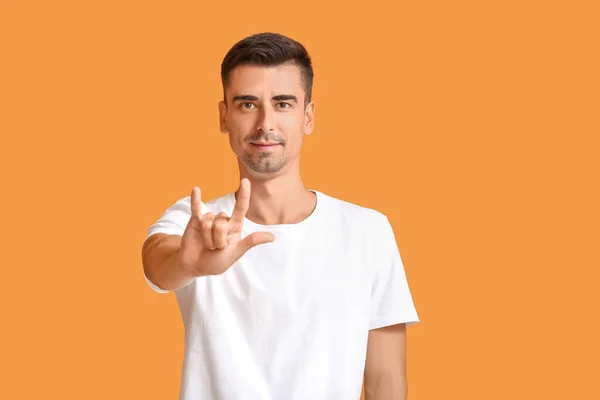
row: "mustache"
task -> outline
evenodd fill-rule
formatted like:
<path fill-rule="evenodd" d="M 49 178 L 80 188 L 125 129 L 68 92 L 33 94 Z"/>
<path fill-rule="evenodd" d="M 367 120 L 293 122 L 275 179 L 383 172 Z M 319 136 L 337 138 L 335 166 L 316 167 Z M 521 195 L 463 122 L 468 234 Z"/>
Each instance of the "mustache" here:
<path fill-rule="evenodd" d="M 284 145 L 286 140 L 282 137 L 278 135 L 272 134 L 263 134 L 265 133 L 257 135 L 246 137 L 246 142 L 266 142 L 273 143 L 271 142 L 279 143 Z"/>

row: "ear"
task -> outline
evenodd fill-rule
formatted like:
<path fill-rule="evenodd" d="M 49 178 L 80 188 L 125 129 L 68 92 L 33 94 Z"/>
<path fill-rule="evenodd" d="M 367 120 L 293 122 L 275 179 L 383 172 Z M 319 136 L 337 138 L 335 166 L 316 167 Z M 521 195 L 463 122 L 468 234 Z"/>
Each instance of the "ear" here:
<path fill-rule="evenodd" d="M 305 117 L 304 130 L 306 135 L 310 135 L 313 131 L 314 127 L 314 115 L 315 105 L 313 101 L 312 101 L 306 106 L 305 111 Z"/>
<path fill-rule="evenodd" d="M 219 118 L 220 130 L 223 134 L 227 134 L 228 132 L 226 121 L 227 108 L 225 103 L 223 102 L 225 101 L 220 101 L 218 105 L 219 111 Z"/>

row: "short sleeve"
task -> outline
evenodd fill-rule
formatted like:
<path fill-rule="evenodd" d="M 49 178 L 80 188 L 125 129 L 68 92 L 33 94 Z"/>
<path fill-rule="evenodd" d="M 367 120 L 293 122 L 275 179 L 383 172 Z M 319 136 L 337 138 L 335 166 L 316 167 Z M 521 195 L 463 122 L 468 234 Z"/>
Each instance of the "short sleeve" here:
<path fill-rule="evenodd" d="M 378 232 L 374 233 L 377 239 L 375 246 L 376 252 L 371 287 L 371 300 L 369 329 L 375 329 L 404 322 L 408 326 L 420 321 L 414 305 L 403 264 L 392 227 L 387 217 L 382 214 L 383 218 L 378 225 Z"/>
<path fill-rule="evenodd" d="M 183 234 L 191 216 L 190 196 L 188 196 L 179 200 L 166 209 L 156 222 L 153 223 L 147 230 L 147 234 L 144 243 L 151 235 L 158 233 L 172 234 L 184 236 Z M 168 293 L 169 291 L 160 288 L 148 279 L 148 278 L 143 270 L 145 280 L 153 290 L 159 293 Z M 206 207 L 204 203 L 202 203 L 202 208 Z"/>

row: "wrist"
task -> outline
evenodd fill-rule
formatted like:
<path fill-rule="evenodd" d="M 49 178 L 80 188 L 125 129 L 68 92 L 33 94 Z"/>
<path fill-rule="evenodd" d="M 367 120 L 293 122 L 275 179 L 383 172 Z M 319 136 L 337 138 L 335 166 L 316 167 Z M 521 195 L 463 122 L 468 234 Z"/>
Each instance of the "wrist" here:
<path fill-rule="evenodd" d="M 175 268 L 179 270 L 185 276 L 189 278 L 196 278 L 204 276 L 198 268 L 192 263 L 188 263 L 184 262 L 181 258 L 181 253 L 180 255 L 181 247 L 174 252 L 173 257 L 173 263 L 175 264 Z"/>

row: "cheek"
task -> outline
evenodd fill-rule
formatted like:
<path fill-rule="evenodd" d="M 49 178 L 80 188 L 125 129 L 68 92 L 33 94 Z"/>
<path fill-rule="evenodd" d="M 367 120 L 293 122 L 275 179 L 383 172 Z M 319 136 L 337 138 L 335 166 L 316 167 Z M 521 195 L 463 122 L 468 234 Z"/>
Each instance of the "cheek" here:
<path fill-rule="evenodd" d="M 242 144 L 246 136 L 253 131 L 252 128 L 255 124 L 250 116 L 236 116 L 235 118 L 231 118 L 228 120 L 229 140 L 232 145 L 238 145 L 238 143 Z"/>
<path fill-rule="evenodd" d="M 299 116 L 295 115 L 285 119 L 281 121 L 281 127 L 288 141 L 288 144 L 292 145 L 292 143 L 294 147 L 299 147 L 303 139 L 304 133 L 304 120 L 303 116 Z"/>
<path fill-rule="evenodd" d="M 303 115 L 296 115 L 298 114 L 292 115 L 291 114 L 283 117 L 280 122 L 281 126 L 290 131 L 293 130 L 297 130 L 303 127 L 304 121 Z"/>
<path fill-rule="evenodd" d="M 244 115 L 245 114 L 237 114 L 228 119 L 228 125 L 232 131 L 237 133 L 242 132 L 247 132 L 249 128 L 255 123 L 252 115 L 248 114 Z"/>

